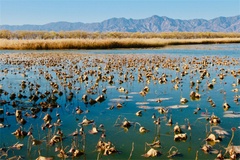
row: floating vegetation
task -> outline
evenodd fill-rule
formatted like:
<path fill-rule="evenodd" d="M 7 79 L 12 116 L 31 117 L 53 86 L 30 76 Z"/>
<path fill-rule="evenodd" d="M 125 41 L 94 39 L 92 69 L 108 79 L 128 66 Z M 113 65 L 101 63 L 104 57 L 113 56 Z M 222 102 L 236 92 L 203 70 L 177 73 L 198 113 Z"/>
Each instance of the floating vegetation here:
<path fill-rule="evenodd" d="M 174 140 L 177 141 L 186 141 L 187 139 L 187 133 L 179 133 L 175 135 L 174 136 Z"/>
<path fill-rule="evenodd" d="M 84 125 L 84 126 L 94 123 L 94 120 L 90 120 L 86 117 L 83 117 L 83 119 L 81 123 L 78 124 L 80 125 Z"/>
<path fill-rule="evenodd" d="M 213 114 L 212 114 L 209 121 L 210 124 L 215 124 L 215 125 L 220 123 L 220 118 L 217 116 Z"/>
<path fill-rule="evenodd" d="M 101 52 L 115 52 L 114 51 L 92 51 L 100 54 L 75 53 L 76 51 L 47 51 L 41 52 L 0 54 L 0 135 L 0 159 L 57 159 L 142 159 L 160 156 L 164 159 L 192 159 L 196 158 L 201 159 L 229 159 L 239 158 L 239 114 L 239 78 L 240 72 L 239 68 L 240 60 L 238 56 L 230 54 L 226 56 L 185 54 L 101 54 Z M 141 52 L 155 52 L 155 50 L 141 50 Z M 128 52 L 136 52 L 134 49 Z M 141 149 L 145 144 L 145 150 Z"/>
<path fill-rule="evenodd" d="M 180 101 L 180 103 L 184 104 L 188 102 L 189 101 L 185 98 L 181 98 Z"/>
<path fill-rule="evenodd" d="M 115 148 L 115 147 L 110 141 L 106 142 L 100 140 L 100 142 L 99 140 L 97 144 L 96 148 L 97 146 L 97 151 L 102 152 L 104 153 L 102 154 L 106 156 L 107 155 L 113 154 L 111 153 L 116 153 L 117 151 Z"/>
<path fill-rule="evenodd" d="M 142 156 L 147 158 L 148 157 L 155 157 L 160 155 L 160 152 L 157 150 L 153 148 L 151 148 L 147 151 L 148 152 L 142 155 Z"/>
<path fill-rule="evenodd" d="M 150 131 L 144 127 L 141 126 L 139 129 L 140 134 L 141 133 L 146 133 Z"/>
<path fill-rule="evenodd" d="M 216 138 L 216 136 L 215 135 L 211 133 L 206 139 L 206 141 L 211 141 L 215 143 L 216 142 L 220 142 L 220 140 Z"/>
<path fill-rule="evenodd" d="M 138 111 L 134 114 L 137 116 L 142 116 L 142 111 L 140 111 L 142 110 Z"/>

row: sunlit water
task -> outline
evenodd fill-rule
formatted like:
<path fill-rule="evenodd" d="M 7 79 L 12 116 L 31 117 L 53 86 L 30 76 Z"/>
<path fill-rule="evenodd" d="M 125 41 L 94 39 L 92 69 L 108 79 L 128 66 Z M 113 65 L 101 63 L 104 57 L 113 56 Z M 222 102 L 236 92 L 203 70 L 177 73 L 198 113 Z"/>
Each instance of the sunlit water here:
<path fill-rule="evenodd" d="M 211 77 L 205 77 L 199 84 L 199 92 L 202 97 L 198 100 L 191 100 L 189 96 L 190 92 L 194 90 L 197 84 L 192 88 L 190 88 L 190 81 L 195 81 L 200 80 L 200 75 L 198 72 L 181 76 L 180 72 L 166 68 L 158 67 L 153 70 L 160 76 L 164 73 L 168 75 L 166 83 L 161 84 L 156 80 L 150 80 L 148 83 L 145 78 L 143 82 L 137 82 L 138 69 L 128 68 L 124 64 L 122 67 L 122 73 L 131 72 L 136 79 L 124 81 L 123 76 L 119 76 L 120 70 L 113 69 L 111 74 L 114 75 L 113 84 L 103 81 L 99 81 L 96 94 L 88 94 L 88 97 L 95 99 L 98 95 L 102 94 L 106 97 L 103 102 L 92 105 L 83 102 L 82 97 L 91 86 L 95 84 L 96 78 L 94 75 L 89 77 L 88 83 L 76 81 L 72 88 L 60 86 L 59 90 L 63 91 L 63 95 L 54 94 L 59 98 L 56 101 L 59 107 L 44 112 L 40 111 L 37 115 L 37 119 L 25 117 L 27 123 L 21 127 L 27 131 L 32 125 L 33 129 L 33 136 L 37 139 L 43 140 L 42 144 L 38 146 L 32 146 L 29 152 L 28 136 L 18 139 L 12 133 L 20 126 L 16 121 L 15 116 L 8 116 L 4 114 L 7 112 L 14 113 L 16 109 L 23 109 L 23 115 L 32 107 L 40 107 L 39 103 L 47 99 L 40 99 L 34 102 L 30 101 L 28 97 L 35 93 L 27 88 L 23 89 L 21 93 L 27 97 L 13 99 L 18 103 L 17 107 L 12 107 L 11 102 L 13 101 L 9 97 L 12 92 L 18 94 L 21 89 L 20 85 L 23 80 L 27 81 L 33 84 L 40 84 L 39 92 L 51 91 L 50 83 L 44 77 L 39 75 L 38 70 L 42 69 L 51 73 L 53 77 L 53 81 L 60 84 L 63 80 L 59 80 L 53 70 L 60 67 L 47 67 L 39 65 L 33 66 L 26 70 L 26 77 L 15 73 L 20 73 L 23 66 L 6 64 L 1 61 L 1 70 L 9 69 L 8 73 L 0 73 L 0 80 L 1 89 L 9 93 L 9 95 L 1 94 L 0 99 L 9 102 L 0 106 L 5 111 L 0 116 L 2 123 L 6 125 L 11 125 L 10 127 L 0 128 L 0 147 L 8 147 L 18 142 L 24 144 L 22 150 L 10 149 L 8 152 L 8 157 L 19 155 L 26 159 L 36 159 L 39 155 L 48 156 L 56 158 L 58 153 L 54 151 L 55 147 L 62 145 L 66 152 L 70 149 L 73 141 L 77 141 L 77 147 L 83 150 L 83 144 L 85 144 L 84 155 L 80 156 L 81 159 L 128 159 L 132 150 L 131 159 L 146 159 L 141 156 L 151 148 L 145 143 L 151 143 L 155 140 L 160 140 L 161 144 L 161 148 L 154 148 L 162 153 L 156 158 L 167 159 L 169 149 L 173 146 L 177 147 L 179 154 L 172 159 L 195 159 L 197 151 L 199 159 L 212 159 L 216 158 L 216 154 L 204 153 L 200 148 L 206 143 L 205 139 L 210 132 L 212 126 L 212 133 L 216 134 L 213 130 L 221 128 L 229 133 L 218 143 L 212 144 L 213 148 L 225 152 L 225 148 L 228 144 L 232 133 L 231 128 L 237 128 L 233 141 L 233 145 L 240 145 L 240 119 L 237 113 L 235 118 L 231 117 L 225 117 L 226 113 L 223 108 L 223 103 L 226 102 L 232 107 L 227 111 L 240 112 L 239 104 L 233 100 L 235 95 L 239 95 L 239 91 L 233 93 L 233 89 L 240 89 L 238 85 L 233 88 L 232 84 L 237 82 L 238 77 L 233 77 L 230 73 L 231 70 L 240 70 L 239 65 L 208 65 L 207 69 Z M 58 53 L 78 53 L 89 54 L 88 58 L 90 62 L 98 58 L 103 60 L 103 63 L 86 68 L 82 68 L 82 60 L 75 64 L 84 71 L 91 70 L 104 70 L 105 62 L 101 56 L 112 56 L 116 55 L 120 57 L 131 54 L 144 59 L 150 59 L 156 56 L 164 56 L 172 59 L 185 57 L 189 59 L 196 57 L 200 59 L 207 56 L 212 60 L 219 57 L 231 60 L 235 58 L 239 64 L 240 50 L 240 44 L 231 44 L 227 45 L 194 45 L 190 47 L 186 46 L 160 49 L 106 50 L 89 50 L 29 51 L 0 51 L 0 54 L 53 52 Z M 88 132 L 92 129 L 92 125 L 83 126 L 86 136 L 84 142 L 81 134 L 74 138 L 70 134 L 80 128 L 79 124 L 85 117 L 94 121 L 96 126 L 103 124 L 106 134 L 105 142 L 111 141 L 115 147 L 119 152 L 107 156 L 100 154 L 96 151 L 96 146 L 102 132 L 93 135 Z M 56 114 L 59 113 L 62 121 L 61 126 L 48 129 L 42 130 L 43 118 L 48 112 L 53 118 L 52 123 L 57 120 Z M 191 127 L 191 131 L 183 127 L 182 131 L 187 134 L 187 140 L 183 141 L 174 141 L 174 135 L 173 128 L 177 122 L 180 126 L 187 125 L 189 120 Z M 54 132 L 58 127 L 64 132 L 64 140 L 50 147 L 47 143 L 46 136 Z M 214 128 L 201 114 L 207 111 L 209 115 L 213 114 L 221 118 L 221 123 Z M 133 124 L 128 130 L 119 126 L 125 118 Z M 175 83 L 170 82 L 177 77 L 183 78 L 178 89 L 174 88 Z M 162 107 L 169 108 L 168 113 L 162 115 L 158 112 L 157 107 Z M 142 96 L 138 93 L 147 85 L 150 89 L 146 96 Z M 153 123 L 154 119 L 151 118 L 153 114 L 161 118 L 161 124 L 157 125 Z M 211 82 L 213 78 L 217 78 L 213 89 L 207 88 L 207 83 Z M 218 78 L 221 67 L 227 76 L 222 80 Z M 139 124 L 150 131 L 143 134 L 139 133 Z M 73 78 L 67 79 L 66 82 L 71 82 L 80 76 L 71 72 Z M 186 98 L 190 101 L 183 105 L 180 102 L 181 96 Z M 79 106 L 85 112 L 81 114 L 76 114 L 75 109 Z M 171 126 L 166 125 L 167 121 L 171 116 L 174 124 Z M 217 107 L 213 107 L 208 103 L 208 98 L 212 99 Z M 118 87 L 123 87 L 128 90 L 128 93 L 118 91 Z M 73 99 L 69 101 L 67 97 L 71 91 L 74 93 Z M 142 116 L 136 116 L 135 113 L 142 109 Z M 180 62 L 176 64 L 181 68 L 185 62 Z M 163 100 L 160 104 L 155 100 L 160 98 Z M 194 113 L 197 107 L 202 109 L 195 114 Z M 69 72 L 67 66 L 61 70 Z M 103 88 L 107 89 L 106 94 L 102 93 Z M 116 107 L 118 103 L 122 104 L 121 108 Z M 123 80 L 123 84 L 118 83 L 120 79 Z M 111 105 L 115 108 L 110 110 Z"/>

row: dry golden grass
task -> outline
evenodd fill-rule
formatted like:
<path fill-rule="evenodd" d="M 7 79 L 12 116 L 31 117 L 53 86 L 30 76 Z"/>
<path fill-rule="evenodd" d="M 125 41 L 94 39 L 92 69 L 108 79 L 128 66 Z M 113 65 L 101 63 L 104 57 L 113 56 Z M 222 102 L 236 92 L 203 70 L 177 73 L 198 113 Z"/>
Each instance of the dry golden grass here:
<path fill-rule="evenodd" d="M 36 39 L 30 40 L 14 40 L 0 39 L 0 49 L 21 50 L 37 50 L 60 49 L 103 49 L 126 48 L 145 48 L 162 47 L 170 45 L 177 45 L 200 44 L 204 44 L 227 43 L 240 43 L 240 38 L 225 38 L 191 39 L 167 39 L 153 38 L 149 39 L 137 38 L 121 38 L 123 39 L 115 38 L 106 38 L 104 39 L 61 39 L 49 40 L 51 39 L 44 40 L 40 39 L 40 40 Z"/>
<path fill-rule="evenodd" d="M 189 39 L 208 38 L 240 38 L 240 33 L 236 32 L 142 32 L 92 32 L 78 31 L 80 30 L 72 31 L 61 31 L 57 32 L 53 31 L 18 31 L 0 30 L 0 39 L 26 39 L 24 40 L 31 39 L 84 39 L 96 39 L 117 38 L 142 38 L 149 39 L 153 38 L 172 39 Z"/>

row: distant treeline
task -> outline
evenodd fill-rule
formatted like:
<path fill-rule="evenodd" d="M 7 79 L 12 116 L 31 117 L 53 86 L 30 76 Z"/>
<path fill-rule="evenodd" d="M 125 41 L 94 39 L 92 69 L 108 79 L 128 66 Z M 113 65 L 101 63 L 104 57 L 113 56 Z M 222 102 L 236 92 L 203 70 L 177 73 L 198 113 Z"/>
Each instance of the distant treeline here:
<path fill-rule="evenodd" d="M 40 39 L 100 39 L 117 38 L 121 39 L 122 38 L 142 38 L 149 39 L 153 38 L 172 39 L 189 39 L 210 38 L 240 38 L 240 33 L 234 32 L 160 32 L 156 33 L 152 32 L 147 32 L 143 33 L 139 32 L 96 32 L 74 31 L 62 31 L 58 32 L 52 31 L 18 31 L 0 30 L 0 39 L 17 39 L 21 40 Z"/>

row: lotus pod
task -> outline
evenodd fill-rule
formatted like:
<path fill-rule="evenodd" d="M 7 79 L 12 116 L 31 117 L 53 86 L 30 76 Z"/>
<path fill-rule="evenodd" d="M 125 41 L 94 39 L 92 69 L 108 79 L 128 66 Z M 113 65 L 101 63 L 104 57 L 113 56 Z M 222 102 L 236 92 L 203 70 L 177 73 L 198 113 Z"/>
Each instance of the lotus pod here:
<path fill-rule="evenodd" d="M 131 123 L 129 121 L 125 120 L 122 125 L 124 127 L 130 127 L 131 125 Z"/>
<path fill-rule="evenodd" d="M 143 90 L 143 91 L 148 92 L 150 91 L 148 90 L 150 90 L 148 86 L 145 86 Z"/>
<path fill-rule="evenodd" d="M 51 123 L 52 117 L 51 118 L 50 114 L 46 114 L 43 119 L 45 123 Z"/>
<path fill-rule="evenodd" d="M 73 157 L 77 157 L 83 154 L 83 152 L 77 149 L 76 149 L 73 154 Z"/>
<path fill-rule="evenodd" d="M 22 130 L 20 129 L 22 128 L 19 128 L 14 132 L 12 134 L 18 137 L 23 137 L 27 135 L 27 132 Z"/>
<path fill-rule="evenodd" d="M 174 133 L 181 133 L 181 129 L 177 123 L 174 127 Z"/>
<path fill-rule="evenodd" d="M 58 135 L 54 135 L 50 140 L 49 144 L 52 145 L 58 142 L 62 141 L 62 137 Z"/>
<path fill-rule="evenodd" d="M 223 105 L 223 107 L 226 111 L 227 110 L 231 107 L 230 106 L 229 104 L 225 102 Z"/>
<path fill-rule="evenodd" d="M 63 149 L 61 149 L 59 154 L 57 155 L 59 158 L 63 158 L 64 159 L 68 158 L 68 156 Z"/>
<path fill-rule="evenodd" d="M 160 153 L 158 150 L 151 148 L 148 152 L 142 155 L 142 156 L 147 157 L 155 157 L 159 155 Z"/>
<path fill-rule="evenodd" d="M 181 134 L 176 134 L 174 137 L 175 142 L 176 141 L 181 140 L 186 140 L 187 138 L 187 134 L 185 133 Z"/>
<path fill-rule="evenodd" d="M 208 86 L 208 88 L 212 89 L 214 87 L 212 83 L 209 83 Z"/>
<path fill-rule="evenodd" d="M 206 141 L 210 141 L 219 142 L 221 141 L 217 140 L 215 135 L 214 134 L 210 134 L 206 139 Z"/>
<path fill-rule="evenodd" d="M 95 100 L 95 101 L 100 102 L 104 101 L 105 99 L 104 95 L 102 95 L 98 96 Z"/>
<path fill-rule="evenodd" d="M 219 124 L 220 122 L 220 118 L 216 117 L 218 116 L 212 115 L 210 118 L 209 123 L 214 124 Z"/>
<path fill-rule="evenodd" d="M 15 115 L 17 119 L 21 119 L 22 117 L 22 111 L 20 110 L 16 110 Z"/>
<path fill-rule="evenodd" d="M 23 144 L 17 143 L 13 145 L 12 148 L 14 148 L 19 150 L 25 145 Z"/>
<path fill-rule="evenodd" d="M 97 101 L 91 98 L 89 100 L 89 104 L 92 105 L 94 105 Z"/>
<path fill-rule="evenodd" d="M 103 155 L 109 155 L 115 152 L 116 152 L 118 151 L 114 148 L 116 147 L 109 147 L 111 148 L 106 148 L 104 151 Z"/>
<path fill-rule="evenodd" d="M 196 92 L 192 91 L 191 90 L 190 96 L 191 98 L 195 98 Z"/>
<path fill-rule="evenodd" d="M 32 141 L 32 145 L 38 145 L 42 144 L 42 141 L 40 140 L 33 139 Z"/>
<path fill-rule="evenodd" d="M 148 130 L 144 127 L 140 127 L 139 130 L 140 133 L 145 133 L 150 131 Z"/>
<path fill-rule="evenodd" d="M 120 103 L 118 103 L 117 106 L 117 108 L 122 108 L 122 104 Z"/>
<path fill-rule="evenodd" d="M 81 108 L 76 108 L 76 114 L 80 114 L 83 113 L 83 110 L 79 109 Z"/>
<path fill-rule="evenodd" d="M 210 152 L 208 151 L 212 150 L 212 146 L 210 145 L 205 144 L 201 149 L 205 152 Z"/>
<path fill-rule="evenodd" d="M 88 132 L 91 134 L 97 134 L 98 132 L 97 128 L 95 127 L 97 126 L 93 126 L 92 128 L 93 129 Z"/>
<path fill-rule="evenodd" d="M 217 159 L 219 160 L 223 160 L 224 158 L 224 157 L 221 151 L 220 151 L 217 156 Z"/>
<path fill-rule="evenodd" d="M 137 116 L 142 116 L 142 111 L 140 111 L 142 110 L 138 111 L 134 114 Z"/>
<path fill-rule="evenodd" d="M 181 98 L 180 101 L 180 103 L 184 104 L 188 102 L 189 101 L 185 98 Z"/>
<path fill-rule="evenodd" d="M 93 121 L 95 120 L 90 120 L 86 118 L 85 117 L 81 123 L 83 125 L 87 125 L 95 122 Z"/>
<path fill-rule="evenodd" d="M 119 87 L 118 90 L 120 92 L 125 92 L 126 89 L 122 87 Z"/>
<path fill-rule="evenodd" d="M 164 114 L 168 112 L 168 110 L 162 107 L 161 106 L 158 110 L 159 113 Z"/>

